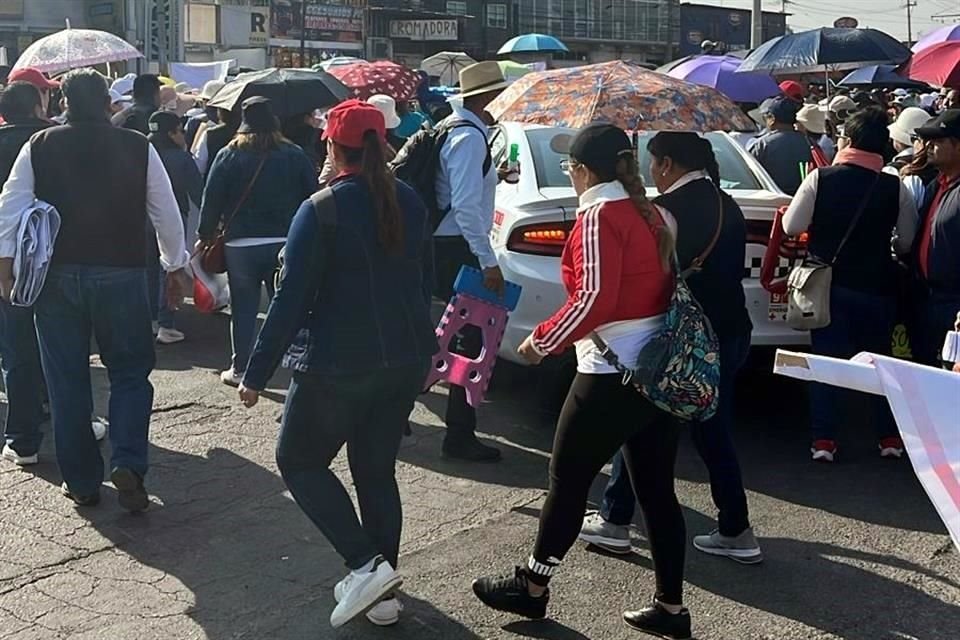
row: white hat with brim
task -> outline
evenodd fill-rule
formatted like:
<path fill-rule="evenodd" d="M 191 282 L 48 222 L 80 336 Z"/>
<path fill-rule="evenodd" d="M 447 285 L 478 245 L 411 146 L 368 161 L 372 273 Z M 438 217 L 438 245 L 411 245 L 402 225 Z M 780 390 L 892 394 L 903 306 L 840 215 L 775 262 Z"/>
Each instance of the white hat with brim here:
<path fill-rule="evenodd" d="M 466 98 L 496 91 L 501 91 L 507 88 L 510 84 L 505 78 L 499 64 L 495 61 L 484 61 L 467 66 L 459 72 L 460 90 L 458 97 Z"/>
<path fill-rule="evenodd" d="M 806 104 L 797 114 L 796 119 L 797 123 L 802 125 L 807 132 L 818 134 L 822 134 L 826 133 L 826 110 L 818 105 Z"/>
<path fill-rule="evenodd" d="M 378 94 L 368 98 L 367 103 L 375 107 L 383 114 L 385 122 L 385 128 L 388 130 L 394 129 L 400 125 L 401 121 L 396 111 L 396 102 L 394 98 L 385 94 Z"/>
<path fill-rule="evenodd" d="M 891 139 L 909 147 L 912 143 L 911 136 L 915 135 L 915 130 L 925 125 L 931 118 L 930 114 L 923 109 L 916 107 L 908 107 L 903 110 L 894 123 L 888 126 Z"/>

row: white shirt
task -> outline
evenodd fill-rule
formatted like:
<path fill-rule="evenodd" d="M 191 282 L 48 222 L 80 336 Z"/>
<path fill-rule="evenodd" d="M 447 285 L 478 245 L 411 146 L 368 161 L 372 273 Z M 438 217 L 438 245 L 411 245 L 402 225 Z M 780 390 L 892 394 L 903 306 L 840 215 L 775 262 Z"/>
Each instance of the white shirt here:
<path fill-rule="evenodd" d="M 480 132 L 468 125 L 451 130 L 440 152 L 440 165 L 436 185 L 437 204 L 441 211 L 449 207 L 450 211 L 443 219 L 435 232 L 436 236 L 463 236 L 483 269 L 497 266 L 497 261 L 489 237 L 492 230 L 496 188 L 498 180 L 495 168 L 491 166 L 487 174 L 483 176 L 483 168 L 487 154 L 487 125 L 474 114 L 458 104 L 450 102 L 453 108 L 452 118 L 466 120 L 480 127 Z"/>
<path fill-rule="evenodd" d="M 159 155 L 153 145 L 148 145 L 148 162 L 146 187 L 146 199 L 147 213 L 157 233 L 161 264 L 167 272 L 177 271 L 189 264 L 189 255 L 186 250 L 183 223 L 170 181 Z M 0 194 L 0 258 L 14 258 L 17 250 L 17 236 L 22 212 L 35 203 L 35 179 L 31 156 L 31 144 L 23 146 L 14 164 L 9 177 Z M 129 242 L 143 242 L 143 238 L 131 238 Z"/>
<path fill-rule="evenodd" d="M 802 183 L 782 219 L 782 225 L 786 235 L 795 236 L 807 230 L 812 222 L 816 203 L 819 171 L 812 171 Z M 901 181 L 899 193 L 899 211 L 896 227 L 896 239 L 894 247 L 898 255 L 904 255 L 909 253 L 916 235 L 919 222 L 919 217 L 913 195 L 907 187 Z"/>
<path fill-rule="evenodd" d="M 196 150 L 193 155 L 197 166 L 202 176 L 205 175 L 209 164 L 209 148 L 207 140 L 207 133 L 204 129 L 194 146 Z"/>

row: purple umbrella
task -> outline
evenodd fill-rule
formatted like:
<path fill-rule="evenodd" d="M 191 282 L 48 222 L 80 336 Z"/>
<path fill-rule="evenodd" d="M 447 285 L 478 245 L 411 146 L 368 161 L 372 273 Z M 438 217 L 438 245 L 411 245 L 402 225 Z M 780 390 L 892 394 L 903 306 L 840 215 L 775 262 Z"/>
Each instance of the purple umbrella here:
<path fill-rule="evenodd" d="M 768 98 L 781 93 L 777 84 L 767 73 L 735 73 L 744 60 L 734 56 L 718 56 L 704 55 L 690 59 L 675 67 L 668 72 L 671 77 L 714 88 L 737 102 L 759 103 Z"/>
<path fill-rule="evenodd" d="M 936 29 L 922 38 L 913 45 L 912 50 L 915 53 L 936 44 L 949 41 L 960 40 L 960 25 L 949 25 Z"/>

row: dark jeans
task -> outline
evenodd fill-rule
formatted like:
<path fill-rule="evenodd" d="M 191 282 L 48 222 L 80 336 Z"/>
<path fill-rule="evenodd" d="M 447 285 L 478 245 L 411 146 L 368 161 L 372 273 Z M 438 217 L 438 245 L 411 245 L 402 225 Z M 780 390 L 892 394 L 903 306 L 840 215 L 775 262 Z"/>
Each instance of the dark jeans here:
<path fill-rule="evenodd" d="M 43 420 L 44 384 L 34 318 L 34 308 L 15 307 L 0 299 L 0 361 L 7 398 L 7 415 L 4 430 L 5 443 L 21 456 L 30 456 L 38 452 L 42 437 L 39 427 Z"/>
<path fill-rule="evenodd" d="M 914 331 L 910 336 L 914 357 L 917 362 L 931 366 L 942 366 L 941 355 L 942 349 L 947 332 L 952 330 L 960 308 L 960 293 L 933 291 L 918 301 L 917 318 Z"/>
<path fill-rule="evenodd" d="M 454 293 L 453 286 L 462 266 L 466 265 L 479 268 L 478 262 L 471 252 L 467 243 L 462 237 L 435 237 L 436 281 L 433 295 L 447 303 Z M 447 428 L 446 437 L 453 440 L 459 438 L 472 438 L 477 425 L 476 409 L 467 402 L 466 391 L 462 386 L 450 385 L 445 421 Z M 452 352 L 475 358 L 481 351 L 483 343 L 481 330 L 477 327 L 469 325 L 451 341 L 450 347 Z"/>
<path fill-rule="evenodd" d="M 286 402 L 277 448 L 277 463 L 282 476 L 297 503 L 343 558 L 350 569 L 358 569 L 379 554 L 397 567 L 402 523 L 402 508 L 395 476 L 396 459 L 404 429 L 429 367 L 429 361 L 418 365 L 347 375 L 325 376 L 297 373 L 292 380 Z M 328 466 L 346 443 L 350 470 L 357 495 L 362 523 L 344 486 Z"/>
<path fill-rule="evenodd" d="M 158 322 L 159 327 L 169 329 L 175 329 L 175 312 L 168 307 L 166 296 L 166 274 L 161 265 L 158 257 L 155 257 L 148 268 L 148 293 L 151 306 L 151 320 Z"/>
<path fill-rule="evenodd" d="M 111 426 L 109 433 L 112 450 L 111 468 L 126 467 L 143 476 L 148 469 L 148 433 L 154 390 L 148 379 L 155 361 L 145 269 L 63 265 L 53 267 L 48 274 L 45 286 L 36 306 L 36 319 L 43 367 L 49 390 L 57 457 L 63 479 L 74 494 L 89 495 L 96 491 L 104 478 L 103 461 L 90 426 L 90 417 L 93 412 L 89 360 L 91 337 L 95 338 L 110 381 L 109 415 Z"/>
<path fill-rule="evenodd" d="M 896 298 L 874 295 L 834 286 L 831 291 L 831 322 L 829 326 L 811 331 L 811 351 L 815 354 L 844 359 L 848 359 L 863 351 L 867 351 L 890 356 L 892 348 L 892 332 L 896 311 Z M 810 383 L 809 393 L 813 439 L 834 440 L 838 428 L 845 420 L 856 392 L 826 384 Z M 878 439 L 897 435 L 898 431 L 885 397 L 871 395 L 868 399 L 873 412 L 872 421 Z"/>
<path fill-rule="evenodd" d="M 227 272 L 230 290 L 232 363 L 233 371 L 241 375 L 245 370 L 257 335 L 257 318 L 260 307 L 262 290 L 266 286 L 268 297 L 272 299 L 274 292 L 274 274 L 278 266 L 278 255 L 283 243 L 271 243 L 271 244 L 247 247 L 226 247 Z"/>
<path fill-rule="evenodd" d="M 563 558 L 577 539 L 590 487 L 602 467 L 619 448 L 623 452 L 626 467 L 646 523 L 657 584 L 655 597 L 666 604 L 681 604 L 686 541 L 685 523 L 674 489 L 674 467 L 680 431 L 672 425 L 669 416 L 650 403 L 631 387 L 623 385 L 619 375 L 588 375 L 577 373 L 559 417 L 550 465 L 550 489 L 541 514 L 534 558 L 539 563 L 550 565 Z"/>
<path fill-rule="evenodd" d="M 736 537 L 750 526 L 748 507 L 738 458 L 732 437 L 735 404 L 734 400 L 736 376 L 749 355 L 750 333 L 733 338 L 728 338 L 720 342 L 721 375 L 720 380 L 720 400 L 716 414 L 708 421 L 690 423 L 691 434 L 698 452 L 708 470 L 713 501 L 718 511 L 718 529 L 723 536 Z M 611 477 L 604 493 L 601 511 L 602 517 L 609 522 L 620 525 L 627 525 L 633 520 L 635 501 L 632 488 L 624 466 L 623 455 L 619 453 L 614 457 Z"/>

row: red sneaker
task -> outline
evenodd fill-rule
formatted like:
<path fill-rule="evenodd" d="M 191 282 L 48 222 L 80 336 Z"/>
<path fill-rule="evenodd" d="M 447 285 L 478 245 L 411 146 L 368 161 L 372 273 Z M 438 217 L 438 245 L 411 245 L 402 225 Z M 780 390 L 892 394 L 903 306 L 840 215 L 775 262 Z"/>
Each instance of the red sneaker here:
<path fill-rule="evenodd" d="M 880 454 L 881 458 L 889 458 L 898 459 L 903 457 L 905 451 L 903 442 L 900 437 L 888 437 L 880 440 L 879 444 Z"/>
<path fill-rule="evenodd" d="M 822 439 L 814 441 L 811 447 L 812 459 L 815 461 L 833 463 L 837 452 L 836 442 L 834 440 Z"/>

